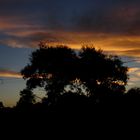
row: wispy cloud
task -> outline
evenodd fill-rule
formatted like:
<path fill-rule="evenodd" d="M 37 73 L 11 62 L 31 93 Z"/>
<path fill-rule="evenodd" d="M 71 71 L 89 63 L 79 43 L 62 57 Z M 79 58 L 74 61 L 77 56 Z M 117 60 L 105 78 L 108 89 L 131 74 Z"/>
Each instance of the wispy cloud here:
<path fill-rule="evenodd" d="M 9 78 L 22 78 L 21 74 L 17 72 L 8 70 L 0 70 L 0 77 Z"/>
<path fill-rule="evenodd" d="M 129 68 L 128 74 L 130 75 L 128 83 L 129 86 L 135 86 L 133 85 L 138 86 L 139 86 L 140 80 L 140 68 L 138 67 L 131 67 L 133 68 Z M 136 83 L 137 83 L 137 84 L 136 85 Z"/>
<path fill-rule="evenodd" d="M 129 68 L 128 71 L 130 73 L 139 72 L 140 70 L 140 68 L 136 67 L 131 67 L 133 68 Z"/>

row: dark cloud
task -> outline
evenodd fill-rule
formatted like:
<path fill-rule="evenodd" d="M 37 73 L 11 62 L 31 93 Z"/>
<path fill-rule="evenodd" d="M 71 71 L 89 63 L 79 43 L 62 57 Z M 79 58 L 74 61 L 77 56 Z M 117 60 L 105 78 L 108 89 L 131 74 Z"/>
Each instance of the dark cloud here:
<path fill-rule="evenodd" d="M 30 24 L 38 26 L 41 28 L 48 28 L 54 30 L 60 29 L 63 30 L 68 30 L 73 31 L 71 30 L 84 31 L 98 32 L 125 33 L 133 33 L 135 34 L 139 32 L 140 14 L 139 6 L 140 2 L 140 1 L 136 0 L 131 1 L 129 0 L 128 1 L 124 0 L 115 0 L 117 1 L 109 0 L 68 0 L 69 1 L 61 0 L 19 0 L 1 0 L 0 3 L 1 3 L 0 8 L 0 16 L 3 20 L 4 17 L 10 18 L 11 21 L 13 17 L 15 23 L 20 24 L 18 23 Z"/>
<path fill-rule="evenodd" d="M 131 5 L 125 4 L 127 5 L 123 5 L 119 4 L 121 5 L 115 5 L 112 7 L 104 7 L 104 9 L 92 10 L 78 17 L 77 18 L 77 24 L 76 28 L 78 28 L 80 32 L 81 31 L 85 31 L 101 33 L 121 34 L 130 35 L 135 34 L 139 34 L 140 30 L 139 24 L 140 22 L 140 11 L 139 6 L 135 5 Z"/>
<path fill-rule="evenodd" d="M 140 36 L 140 8 L 139 10 L 140 1 L 136 0 L 105 0 L 107 1 L 101 0 L 56 0 L 0 0 L 0 32 L 1 30 L 0 39 L 0 43 L 2 44 L 7 42 L 11 43 L 11 46 L 16 45 L 22 46 L 31 45 L 36 42 L 40 40 L 46 40 L 49 42 L 70 42 L 74 43 L 75 42 L 79 42 L 87 40 L 89 41 L 94 38 L 99 40 L 99 38 L 103 39 L 103 36 L 99 36 L 102 34 L 109 37 L 116 35 L 121 35 L 130 36 L 135 35 Z M 26 33 L 23 37 L 22 32 L 31 32 L 27 34 Z M 124 43 L 119 42 L 119 46 Z M 14 33 L 18 31 L 18 34 Z M 76 35 L 76 37 L 73 36 Z"/>

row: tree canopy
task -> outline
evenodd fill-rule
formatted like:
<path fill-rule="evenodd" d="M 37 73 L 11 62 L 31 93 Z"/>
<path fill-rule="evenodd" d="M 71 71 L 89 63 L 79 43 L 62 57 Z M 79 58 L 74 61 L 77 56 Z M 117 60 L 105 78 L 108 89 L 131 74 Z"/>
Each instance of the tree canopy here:
<path fill-rule="evenodd" d="M 27 80 L 26 84 L 28 90 L 32 91 L 35 87 L 42 87 L 45 89 L 48 99 L 51 103 L 56 101 L 57 98 L 61 95 L 68 92 L 75 92 L 79 94 L 84 94 L 88 96 L 97 96 L 102 94 L 115 93 L 123 93 L 125 90 L 125 86 L 127 83 L 128 78 L 127 71 L 127 67 L 123 66 L 121 59 L 115 56 L 104 54 L 101 50 L 97 50 L 93 47 L 87 45 L 82 47 L 80 50 L 76 51 L 72 49 L 62 45 L 58 46 L 50 46 L 41 44 L 39 49 L 33 52 L 30 57 L 30 61 L 21 72 L 23 78 Z"/>

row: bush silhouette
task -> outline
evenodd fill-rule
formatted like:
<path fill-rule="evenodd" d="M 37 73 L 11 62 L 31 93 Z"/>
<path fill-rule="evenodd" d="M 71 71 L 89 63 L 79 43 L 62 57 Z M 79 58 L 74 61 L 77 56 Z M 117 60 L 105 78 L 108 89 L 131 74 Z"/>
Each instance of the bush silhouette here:
<path fill-rule="evenodd" d="M 138 87 L 134 87 L 130 89 L 129 89 L 126 94 L 125 97 L 126 95 L 126 101 L 124 102 L 128 103 L 126 104 L 132 107 L 135 106 L 135 108 L 138 107 L 139 109 L 140 105 L 140 88 Z"/>

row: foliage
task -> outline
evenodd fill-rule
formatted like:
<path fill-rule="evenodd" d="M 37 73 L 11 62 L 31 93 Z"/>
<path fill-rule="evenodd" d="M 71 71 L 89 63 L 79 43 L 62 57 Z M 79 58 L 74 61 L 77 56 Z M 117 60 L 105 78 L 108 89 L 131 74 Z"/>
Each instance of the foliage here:
<path fill-rule="evenodd" d="M 4 108 L 3 102 L 0 101 L 0 109 Z"/>
<path fill-rule="evenodd" d="M 127 83 L 128 78 L 127 71 L 127 67 L 123 66 L 122 61 L 118 57 L 104 54 L 101 50 L 97 50 L 90 46 L 83 46 L 81 50 L 77 53 L 73 50 L 64 45 L 58 46 L 48 46 L 40 45 L 40 48 L 33 52 L 30 58 L 30 62 L 21 72 L 23 78 L 27 80 L 27 89 L 31 91 L 37 87 L 44 87 L 49 101 L 53 104 L 59 97 L 61 95 L 68 92 L 73 92 L 77 91 L 80 94 L 84 94 L 90 96 L 98 96 L 112 93 L 123 93 L 125 90 L 125 86 Z"/>
<path fill-rule="evenodd" d="M 28 89 L 25 89 L 20 92 L 20 97 L 21 95 L 20 99 L 17 104 L 17 107 L 24 108 L 28 108 L 32 106 L 33 104 L 34 102 L 35 104 L 35 97 L 32 91 Z"/>
<path fill-rule="evenodd" d="M 130 89 L 129 89 L 127 93 L 127 95 L 132 97 L 133 96 L 140 97 L 140 88 L 139 87 L 135 87 Z"/>

